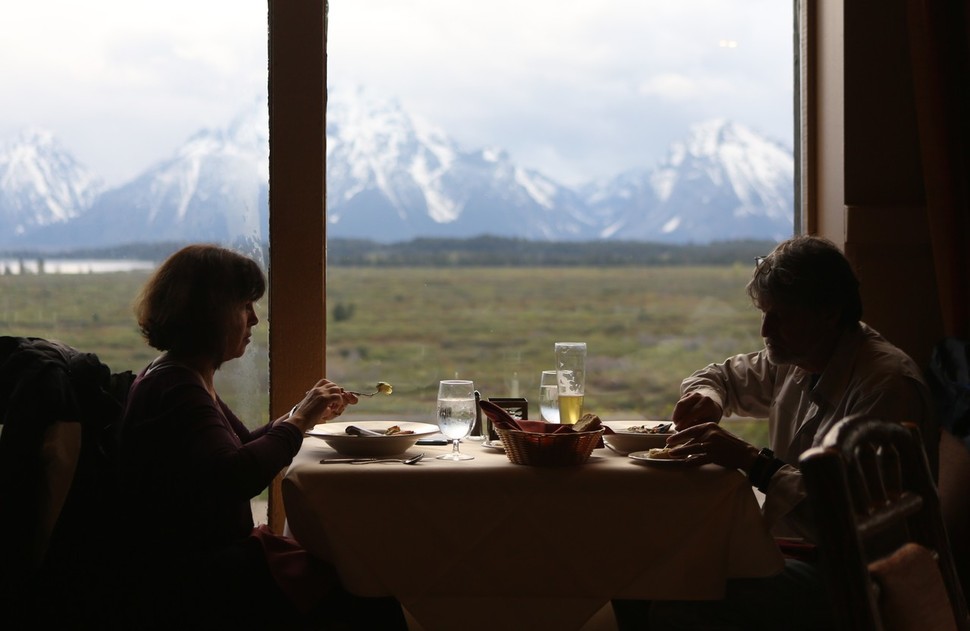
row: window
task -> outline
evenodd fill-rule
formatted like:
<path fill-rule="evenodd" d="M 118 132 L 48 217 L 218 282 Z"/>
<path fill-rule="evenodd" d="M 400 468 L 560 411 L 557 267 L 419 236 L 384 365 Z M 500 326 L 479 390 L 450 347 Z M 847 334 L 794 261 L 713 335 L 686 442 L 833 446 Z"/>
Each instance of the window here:
<path fill-rule="evenodd" d="M 457 374 L 473 378 L 486 396 L 532 395 L 557 339 L 583 339 L 590 344 L 591 384 L 589 407 L 609 415 L 663 415 L 682 375 L 705 362 L 757 346 L 757 317 L 741 291 L 749 270 L 739 266 L 706 265 L 699 276 L 682 267 L 519 267 L 351 267 L 323 260 L 329 237 L 332 261 L 340 227 L 324 225 L 323 172 L 326 154 L 323 106 L 328 72 L 323 56 L 326 3 L 269 1 L 271 58 L 230 53 L 232 42 L 245 40 L 264 56 L 266 4 L 251 0 L 228 9 L 216 2 L 154 6 L 151 13 L 129 3 L 105 3 L 95 17 L 87 7 L 51 2 L 25 4 L 5 24 L 0 44 L 18 66 L 2 68 L 7 86 L 29 72 L 34 84 L 15 90 L 2 124 L 3 138 L 27 122 L 60 130 L 59 121 L 85 123 L 62 138 L 79 160 L 97 168 L 109 157 L 123 154 L 120 142 L 143 132 L 169 145 L 159 158 L 141 141 L 106 183 L 118 184 L 170 155 L 199 128 L 224 129 L 227 108 L 259 102 L 268 65 L 273 72 L 270 195 L 273 211 L 268 270 L 273 287 L 257 330 L 259 352 L 248 365 L 227 365 L 220 388 L 243 418 L 265 419 L 266 399 L 245 399 L 269 380 L 271 414 L 280 415 L 302 396 L 308 379 L 325 374 L 353 388 L 366 388 L 381 379 L 395 383 L 395 394 L 361 404 L 355 413 L 383 418 L 392 413 L 429 418 L 437 380 Z M 342 0 L 331 7 L 330 85 L 377 82 L 346 64 L 345 50 L 398 77 L 384 93 L 391 98 L 408 82 L 423 88 L 434 83 L 411 72 L 421 66 L 405 54 L 440 40 L 449 46 L 432 69 L 439 79 L 475 41 L 486 41 L 488 69 L 459 71 L 445 96 L 404 94 L 401 103 L 427 117 L 424 106 L 436 99 L 455 111 L 435 122 L 471 149 L 499 145 L 516 165 L 545 170 L 573 188 L 588 175 L 607 176 L 623 170 L 642 149 L 645 167 L 661 161 L 671 135 L 657 149 L 618 147 L 607 143 L 646 131 L 628 127 L 606 130 L 600 124 L 630 108 L 610 90 L 690 95 L 691 82 L 676 72 L 640 73 L 631 53 L 644 50 L 658 59 L 673 59 L 675 39 L 645 37 L 629 5 L 555 3 L 542 15 L 534 2 L 522 7 L 447 3 L 436 15 L 453 27 L 426 38 L 424 28 L 439 27 L 434 9 L 425 21 L 409 27 L 398 19 L 431 7 Z M 100 275 L 0 275 L 3 299 L 0 312 L 7 334 L 43 334 L 98 353 L 114 370 L 139 369 L 153 355 L 135 332 L 128 307 L 145 272 L 112 276 L 112 299 L 89 287 Z M 710 46 L 709 55 L 747 55 L 749 38 L 769 34 L 791 42 L 791 14 L 774 12 L 778 2 L 750 2 L 734 9 L 748 32 L 721 33 L 702 19 L 694 46 Z M 521 88 L 531 82 L 552 89 L 571 120 L 570 131 L 596 134 L 596 142 L 567 147 L 554 137 L 548 108 L 534 115 L 535 99 Z M 547 134 L 528 146 L 494 135 L 491 123 L 502 103 L 511 102 L 523 114 L 513 139 L 534 128 Z M 610 81 L 594 88 L 569 80 L 608 55 L 613 43 L 628 64 L 599 72 Z M 790 119 L 791 49 L 770 59 L 789 95 L 777 105 L 778 117 Z M 765 99 L 766 86 L 740 82 L 731 115 Z M 382 53 L 354 27 L 349 10 L 359 11 L 392 52 Z M 528 61 L 506 44 L 537 43 L 545 54 L 544 64 Z M 672 20 L 681 3 L 645 3 L 656 20 Z M 720 86 L 732 71 L 730 64 L 713 67 L 706 77 Z M 234 80 L 205 80 L 207 70 L 241 69 Z M 577 35 L 585 22 L 597 24 L 610 40 Z M 187 25 L 192 32 L 175 41 L 164 33 L 173 24 Z M 255 374 L 260 387 L 232 395 L 233 381 L 252 383 Z M 110 114 L 106 127 L 95 125 L 99 106 Z M 175 98 L 174 89 L 191 83 L 190 97 Z M 101 39 L 119 27 L 120 37 L 107 47 Z M 236 234 L 252 237 L 251 224 L 238 224 Z M 151 105 L 135 105 L 136 95 L 153 95 Z M 560 16 L 582 18 L 543 29 Z M 364 46 L 356 51 L 342 47 L 341 38 Z M 71 294 L 73 303 L 55 305 L 51 300 Z M 161 123 L 175 120 L 181 129 L 167 132 Z M 59 46 L 43 46 L 47 35 L 57 36 Z M 492 85 L 492 77 L 525 81 Z M 652 122 L 659 117 L 649 110 L 639 122 Z M 457 106 L 463 94 L 471 94 L 470 105 Z M 604 103 L 612 108 L 605 114 L 592 108 Z M 273 347 L 271 374 L 266 348 Z M 619 14 L 620 27 L 607 22 Z"/>
<path fill-rule="evenodd" d="M 113 371 L 139 370 L 156 354 L 140 338 L 130 308 L 155 259 L 168 253 L 164 247 L 134 243 L 161 234 L 160 240 L 175 241 L 177 215 L 187 222 L 199 214 L 204 197 L 219 198 L 237 214 L 220 231 L 195 228 L 199 239 L 229 243 L 260 260 L 264 260 L 259 210 L 264 203 L 268 177 L 266 7 L 263 1 L 146 4 L 108 1 L 93 7 L 55 0 L 17 5 L 0 26 L 1 58 L 17 62 L 0 67 L 0 77 L 9 88 L 0 133 L 3 200 L 17 200 L 16 193 L 33 190 L 33 203 L 0 211 L 4 237 L 0 248 L 13 250 L 0 265 L 3 301 L 0 311 L 4 334 L 52 337 L 99 356 Z M 267 326 L 256 328 L 255 343 L 243 361 L 232 362 L 218 375 L 220 391 L 242 418 L 254 423 L 266 420 L 268 379 Z M 96 230 L 83 221 L 57 233 L 59 213 L 75 217 L 88 212 L 101 218 Z M 209 186 L 212 174 L 248 182 L 230 190 Z M 124 218 L 152 214 L 153 224 L 134 228 Z M 109 248 L 122 249 L 129 261 L 100 260 L 116 256 Z M 49 224 L 52 232 L 42 233 L 36 224 Z M 14 238 L 18 232 L 30 233 L 23 242 Z M 93 201 L 100 192 L 111 198 Z"/>
<path fill-rule="evenodd" d="M 327 366 L 329 378 L 360 391 L 382 380 L 395 384 L 394 395 L 366 400 L 351 413 L 363 419 L 405 415 L 414 420 L 432 420 L 437 380 L 457 376 L 473 379 L 484 396 L 525 396 L 535 402 L 541 370 L 551 367 L 555 341 L 582 340 L 590 345 L 586 408 L 612 418 L 660 417 L 670 413 L 682 378 L 693 370 L 734 353 L 760 348 L 759 315 L 743 292 L 751 270 L 747 264 L 641 265 L 445 265 L 343 263 L 340 236 L 389 241 L 376 221 L 357 227 L 347 217 L 419 188 L 417 175 L 410 189 L 386 184 L 407 174 L 387 169 L 387 162 L 421 151 L 399 140 L 405 130 L 387 126 L 421 116 L 470 154 L 505 151 L 509 166 L 539 170 L 571 190 L 582 190 L 590 181 L 655 167 L 671 157 L 671 146 L 689 136 L 690 124 L 725 118 L 793 147 L 792 4 L 769 2 L 697 3 L 494 3 L 477 5 L 425 2 L 407 3 L 332 2 L 329 35 L 328 189 Z M 416 124 L 414 139 L 443 161 L 439 147 L 452 146 Z M 503 208 L 495 203 L 482 230 L 501 224 Z M 776 237 L 790 236 L 794 190 L 788 190 L 787 234 L 780 229 Z M 404 162 L 414 171 L 433 162 L 429 158 Z M 429 216 L 435 214 L 434 199 L 425 192 Z M 378 154 L 384 162 L 376 168 L 364 163 Z M 425 212 L 419 202 L 407 208 L 412 214 Z M 368 154 L 367 142 L 385 150 Z M 788 184 L 794 177 L 789 153 Z M 656 179 L 671 173 L 657 168 Z"/>

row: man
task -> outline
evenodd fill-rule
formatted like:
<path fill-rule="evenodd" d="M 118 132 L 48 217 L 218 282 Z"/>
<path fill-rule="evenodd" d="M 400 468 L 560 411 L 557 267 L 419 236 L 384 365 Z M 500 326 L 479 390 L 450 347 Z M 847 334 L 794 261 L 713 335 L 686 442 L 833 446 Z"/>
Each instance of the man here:
<path fill-rule="evenodd" d="M 696 372 L 682 382 L 682 395 L 671 416 L 678 431 L 668 441 L 673 456 L 695 456 L 699 463 L 709 462 L 746 472 L 753 486 L 765 493 L 764 514 L 769 526 L 778 537 L 797 537 L 811 544 L 816 540 L 798 464 L 800 454 L 819 443 L 833 425 L 847 416 L 860 415 L 895 422 L 910 421 L 919 424 L 934 473 L 936 469 L 939 434 L 933 415 L 932 399 L 918 367 L 909 357 L 861 321 L 862 308 L 858 281 L 847 259 L 831 241 L 811 236 L 800 236 L 781 243 L 766 257 L 759 259 L 746 291 L 762 314 L 761 334 L 766 343 L 762 351 L 732 357 Z M 787 559 L 785 570 L 775 578 L 730 580 L 725 600 L 680 606 L 676 603 L 655 604 L 650 628 L 816 629 L 829 626 L 824 587 L 817 582 L 814 563 Z M 731 434 L 718 424 L 722 417 L 734 415 L 768 418 L 770 446 L 760 449 Z"/>

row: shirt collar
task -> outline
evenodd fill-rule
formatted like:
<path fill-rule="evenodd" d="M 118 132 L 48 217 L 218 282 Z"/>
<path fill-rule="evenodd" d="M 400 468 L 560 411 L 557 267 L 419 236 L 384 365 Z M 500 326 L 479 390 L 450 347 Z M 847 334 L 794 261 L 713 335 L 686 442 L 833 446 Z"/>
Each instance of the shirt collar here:
<path fill-rule="evenodd" d="M 815 386 L 812 390 L 812 397 L 826 402 L 832 406 L 837 404 L 846 390 L 853 373 L 855 358 L 863 337 L 863 329 L 865 325 L 860 323 L 843 331 L 840 336 L 833 353 L 819 377 Z M 807 378 L 812 377 L 808 373 L 804 373 Z"/>

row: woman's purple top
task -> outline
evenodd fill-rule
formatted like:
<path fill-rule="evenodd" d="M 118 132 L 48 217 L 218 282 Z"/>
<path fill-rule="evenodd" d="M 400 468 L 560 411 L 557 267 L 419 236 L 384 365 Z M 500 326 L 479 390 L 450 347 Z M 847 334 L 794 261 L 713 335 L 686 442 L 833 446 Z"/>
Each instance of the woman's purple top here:
<path fill-rule="evenodd" d="M 163 362 L 142 370 L 131 387 L 122 427 L 122 455 L 121 476 L 129 533 L 149 556 L 177 564 L 243 541 L 254 528 L 249 500 L 261 492 L 298 452 L 303 438 L 300 429 L 291 423 L 269 424 L 250 432 L 221 400 L 213 401 L 196 372 L 176 362 Z"/>

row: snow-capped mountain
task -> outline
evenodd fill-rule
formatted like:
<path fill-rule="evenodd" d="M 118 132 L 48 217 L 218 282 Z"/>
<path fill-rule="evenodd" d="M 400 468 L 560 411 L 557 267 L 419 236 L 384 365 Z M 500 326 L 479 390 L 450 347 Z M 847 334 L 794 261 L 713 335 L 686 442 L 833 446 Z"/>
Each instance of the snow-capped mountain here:
<path fill-rule="evenodd" d="M 17 238 L 41 227 L 70 221 L 89 208 L 103 187 L 100 179 L 79 163 L 55 138 L 51 131 L 39 129 L 27 129 L 5 144 L 0 145 L 0 234 Z"/>
<path fill-rule="evenodd" d="M 226 129 L 199 131 L 185 142 L 172 157 L 157 164 L 128 183 L 103 193 L 86 210 L 70 222 L 38 230 L 22 239 L 22 244 L 34 246 L 76 246 L 95 247 L 137 242 L 189 241 L 236 242 L 241 240 L 263 243 L 268 235 L 267 191 L 268 187 L 268 123 L 265 105 L 255 104 L 236 117 Z"/>
<path fill-rule="evenodd" d="M 780 240 L 792 235 L 794 202 L 793 156 L 790 150 L 738 123 L 718 119 L 691 126 L 688 140 L 672 145 L 664 162 L 656 168 L 623 174 L 612 181 L 585 188 L 587 204 L 605 219 L 601 238 L 616 238 L 684 243 L 756 237 Z"/>
<path fill-rule="evenodd" d="M 595 227 L 586 216 L 584 204 L 575 193 L 539 173 L 514 166 L 506 153 L 498 149 L 464 150 L 441 130 L 405 112 L 397 102 L 372 99 L 360 89 L 351 92 L 331 91 L 328 101 L 327 143 L 328 219 L 330 236 L 368 238 L 380 241 L 399 241 L 419 237 L 458 237 L 489 233 L 537 239 L 574 238 L 590 234 Z"/>
<path fill-rule="evenodd" d="M 397 102 L 375 99 L 360 90 L 330 92 L 327 127 L 328 235 L 391 242 L 421 237 L 469 237 L 485 234 L 541 240 L 633 240 L 701 243 L 732 238 L 780 239 L 792 234 L 793 200 L 792 151 L 735 122 L 720 120 L 694 125 L 685 141 L 672 146 L 664 163 L 571 190 L 539 172 L 515 166 L 505 151 L 493 148 L 465 149 L 435 126 L 410 115 Z M 224 129 L 200 131 L 169 157 L 126 184 L 97 195 L 95 180 L 62 149 L 44 150 L 57 145 L 50 135 L 27 136 L 0 155 L 0 247 L 91 248 L 127 243 L 172 241 L 265 242 L 267 235 L 268 125 L 264 103 L 256 103 Z M 47 178 L 14 178 L 11 173 L 45 173 Z"/>

